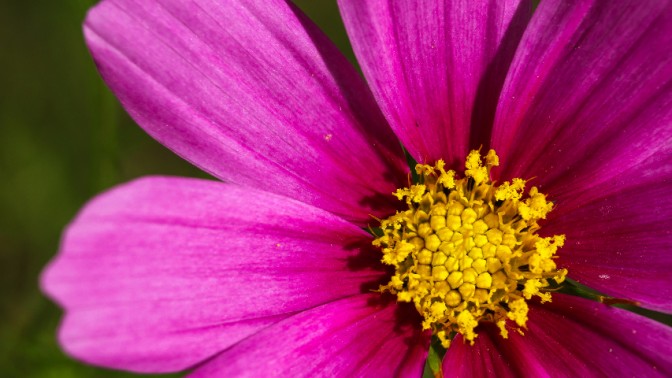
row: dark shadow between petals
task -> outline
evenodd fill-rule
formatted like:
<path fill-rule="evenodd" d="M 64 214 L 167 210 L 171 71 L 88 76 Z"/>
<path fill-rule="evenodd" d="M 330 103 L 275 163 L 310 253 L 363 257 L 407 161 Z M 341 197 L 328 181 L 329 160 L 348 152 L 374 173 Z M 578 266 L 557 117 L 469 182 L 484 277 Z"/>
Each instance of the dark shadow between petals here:
<path fill-rule="evenodd" d="M 488 64 L 477 88 L 471 119 L 471 130 L 469 142 L 470 150 L 482 147 L 485 152 L 492 147 L 490 146 L 493 126 L 500 94 L 518 46 L 532 14 L 532 7 L 530 3 L 522 1 L 516 10 L 497 50 L 493 58 Z M 489 9 L 489 19 L 495 18 L 494 14 L 497 4 L 492 2 Z M 496 33 L 495 27 L 488 28 L 488 34 Z M 491 41 L 497 38 L 486 38 Z"/>

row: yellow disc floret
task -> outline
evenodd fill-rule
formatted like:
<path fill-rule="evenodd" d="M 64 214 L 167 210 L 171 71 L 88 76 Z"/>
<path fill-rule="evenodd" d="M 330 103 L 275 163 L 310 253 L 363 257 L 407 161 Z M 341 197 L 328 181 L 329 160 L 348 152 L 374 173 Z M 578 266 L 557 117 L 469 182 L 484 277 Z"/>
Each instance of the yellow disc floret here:
<path fill-rule="evenodd" d="M 444 162 L 440 159 L 434 166 L 419 164 L 415 167 L 419 177 L 418 183 L 394 192 L 398 200 L 405 200 L 409 208 L 381 221 L 382 234 L 372 242 L 383 250 L 383 263 L 394 266 L 396 270 L 389 283 L 380 289 L 397 295 L 399 301 L 412 302 L 424 319 L 423 328 L 432 330 L 447 348 L 452 334 L 459 333 L 471 343 L 477 336 L 475 329 L 480 322 L 492 322 L 498 326 L 504 339 L 508 337 L 507 319 L 522 329 L 526 325 L 528 309 L 526 301 L 536 295 L 542 302 L 551 301 L 550 293 L 545 290 L 552 282 L 561 283 L 567 274 L 566 270 L 557 268 L 553 260 L 557 249 L 563 246 L 565 238 L 563 234 L 542 238 L 536 233 L 539 228 L 537 221 L 544 219 L 554 206 L 533 186 L 524 199 L 525 180 L 517 178 L 497 186 L 490 178 L 491 167 L 499 165 L 499 159 L 493 149 L 485 157 L 485 166 L 479 151 L 471 151 L 465 162 L 465 178 L 457 179 L 454 171 L 446 171 Z"/>

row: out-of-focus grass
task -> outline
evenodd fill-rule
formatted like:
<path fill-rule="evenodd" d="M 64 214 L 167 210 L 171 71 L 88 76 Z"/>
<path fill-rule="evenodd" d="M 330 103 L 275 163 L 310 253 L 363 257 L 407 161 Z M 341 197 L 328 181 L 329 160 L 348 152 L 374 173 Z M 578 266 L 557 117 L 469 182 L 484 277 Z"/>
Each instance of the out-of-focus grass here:
<path fill-rule="evenodd" d="M 0 291 L 2 318 L 0 325 L 0 377 L 76 377 L 125 376 L 116 372 L 108 372 L 83 365 L 68 358 L 58 348 L 55 337 L 61 310 L 42 296 L 38 289 L 38 277 L 42 268 L 57 251 L 61 230 L 88 198 L 113 185 L 146 173 L 197 175 L 195 170 L 144 135 L 126 116 L 99 78 L 83 43 L 80 26 L 86 10 L 93 2 L 19 1 L 2 2 L 0 6 L 0 45 L 4 47 L 0 60 L 0 86 L 3 92 L 0 98 L 0 170 L 3 182 L 0 188 Z"/>
<path fill-rule="evenodd" d="M 56 343 L 56 331 L 61 311 L 40 293 L 38 283 L 39 272 L 56 253 L 61 232 L 66 224 L 87 201 L 98 193 L 115 185 L 143 175 L 151 174 L 208 177 L 156 143 L 131 121 L 100 79 L 84 45 L 81 29 L 86 10 L 96 2 L 92 0 L 10 0 L 0 2 L 0 116 L 0 308 L 0 377 L 128 377 L 133 375 L 84 365 L 65 356 Z M 351 61 L 355 62 L 334 1 L 296 0 L 297 4 L 331 37 Z"/>
<path fill-rule="evenodd" d="M 57 251 L 61 230 L 89 198 L 108 188 L 142 175 L 153 174 L 208 177 L 155 142 L 134 125 L 100 79 L 84 45 L 80 26 L 86 11 L 96 1 L 86 0 L 8 0 L 0 3 L 0 90 L 0 170 L 2 181 L 0 188 L 0 371 L 0 377 L 122 377 L 131 375 L 87 366 L 67 358 L 56 343 L 56 330 L 61 313 L 59 308 L 42 296 L 38 287 L 38 278 L 41 270 Z M 354 61 L 334 2 L 318 2 L 305 0 L 298 2 L 336 41 Z"/>

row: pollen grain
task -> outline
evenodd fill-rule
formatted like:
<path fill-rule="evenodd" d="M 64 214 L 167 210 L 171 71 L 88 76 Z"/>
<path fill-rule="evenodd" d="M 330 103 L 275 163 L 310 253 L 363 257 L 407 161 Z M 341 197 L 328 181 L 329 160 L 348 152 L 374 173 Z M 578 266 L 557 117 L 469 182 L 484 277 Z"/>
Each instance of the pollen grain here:
<path fill-rule="evenodd" d="M 470 151 L 465 163 L 465 177 L 458 179 L 454 171 L 445 169 L 445 164 L 441 159 L 434 165 L 419 164 L 415 167 L 419 181 L 407 188 L 398 189 L 394 194 L 398 199 L 406 202 L 409 208 L 381 221 L 381 235 L 372 242 L 382 250 L 382 262 L 395 267 L 395 272 L 387 285 L 382 286 L 379 290 L 394 293 L 400 302 L 412 302 L 424 318 L 423 328 L 432 330 L 447 349 L 454 334 L 459 333 L 472 344 L 477 335 L 475 330 L 480 322 L 492 322 L 498 326 L 503 337 L 508 338 L 508 327 L 522 332 L 527 322 L 528 308 L 526 300 L 536 296 L 543 302 L 551 301 L 548 285 L 564 281 L 567 271 L 556 267 L 554 260 L 556 251 L 565 244 L 564 234 L 540 238 L 538 221 L 545 218 L 554 206 L 535 186 L 524 196 L 526 181 L 519 178 L 497 185 L 489 178 L 492 167 L 499 165 L 499 158 L 493 149 L 483 158 L 479 151 Z"/>

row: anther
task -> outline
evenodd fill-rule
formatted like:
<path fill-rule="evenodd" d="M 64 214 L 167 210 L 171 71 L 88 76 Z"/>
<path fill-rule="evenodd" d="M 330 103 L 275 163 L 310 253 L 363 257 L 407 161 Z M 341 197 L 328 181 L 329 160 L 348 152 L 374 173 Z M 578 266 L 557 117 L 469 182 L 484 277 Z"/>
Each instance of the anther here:
<path fill-rule="evenodd" d="M 394 192 L 398 199 L 407 202 L 408 209 L 381 221 L 382 235 L 373 241 L 383 252 L 383 262 L 396 268 L 395 273 L 388 284 L 380 289 L 397 295 L 399 301 L 412 302 L 424 318 L 423 327 L 432 330 L 447 348 L 450 334 L 460 333 L 471 343 L 477 335 L 475 329 L 480 322 L 493 322 L 499 327 L 501 335 L 506 338 L 511 327 L 525 327 L 528 309 L 526 301 L 536 296 L 543 302 L 551 300 L 550 293 L 545 291 L 552 281 L 560 284 L 568 273 L 563 269 L 557 269 L 554 259 L 556 251 L 565 243 L 564 235 L 543 238 L 537 235 L 539 220 L 544 219 L 554 206 L 535 186 L 530 189 L 528 196 L 524 199 L 525 180 L 518 178 L 496 185 L 490 178 L 491 168 L 499 165 L 499 158 L 493 149 L 486 154 L 484 166 L 479 151 L 471 151 L 466 160 L 465 178 L 457 179 L 454 171 L 446 171 L 444 162 L 440 160 L 433 166 L 422 164 L 415 166 L 420 182 Z"/>

